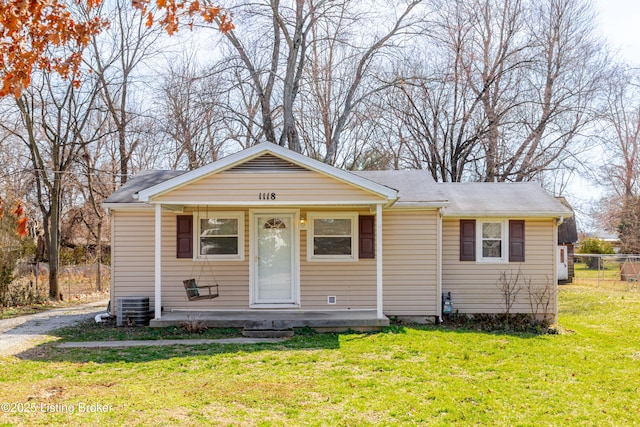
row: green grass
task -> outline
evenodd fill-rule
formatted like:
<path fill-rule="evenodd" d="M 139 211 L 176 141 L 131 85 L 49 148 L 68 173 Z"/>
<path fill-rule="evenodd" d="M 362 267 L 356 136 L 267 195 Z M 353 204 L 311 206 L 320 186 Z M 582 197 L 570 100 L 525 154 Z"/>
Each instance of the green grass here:
<path fill-rule="evenodd" d="M 614 281 L 620 281 L 620 262 L 612 259 L 603 259 L 599 272 L 598 269 L 589 269 L 586 263 L 575 263 L 574 265 L 575 275 L 577 280 L 590 279 L 597 279 L 599 276 L 601 280 L 606 279 Z"/>
<path fill-rule="evenodd" d="M 600 270 L 596 269 L 589 269 L 585 263 L 578 263 L 574 264 L 575 272 L 575 276 L 574 281 L 584 284 L 596 287 L 601 287 L 628 290 L 640 290 L 640 284 L 636 281 L 631 282 L 623 281 L 621 277 L 621 266 L 625 263 L 615 258 L 603 258 L 600 266 Z"/>
<path fill-rule="evenodd" d="M 393 327 L 377 334 L 300 334 L 282 344 L 182 346 L 97 350 L 63 350 L 44 345 L 33 359 L 1 358 L 0 402 L 36 404 L 36 413 L 0 413 L 0 425 L 238 425 L 276 426 L 303 425 L 323 426 L 346 425 L 564 425 L 623 426 L 640 424 L 640 292 L 602 286 L 571 285 L 560 287 L 560 323 L 566 333 L 558 335 L 509 334 L 422 327 Z M 98 404 L 109 409 L 102 413 L 78 412 L 79 404 Z M 60 412 L 73 407 L 75 414 Z M 41 412 L 41 407 L 55 412 Z"/>
<path fill-rule="evenodd" d="M 53 308 L 44 305 L 38 304 L 33 305 L 22 306 L 16 307 L 0 307 L 0 320 L 21 316 L 30 314 L 34 314 L 46 310 Z"/>
<path fill-rule="evenodd" d="M 115 322 L 107 323 L 97 323 L 91 319 L 75 326 L 64 328 L 55 332 L 62 340 L 79 342 L 86 341 L 106 341 L 139 340 L 182 339 L 214 339 L 241 336 L 241 330 L 234 328 L 214 328 L 203 330 L 202 333 L 189 333 L 183 327 L 175 326 L 159 328 L 147 327 L 114 327 Z"/>

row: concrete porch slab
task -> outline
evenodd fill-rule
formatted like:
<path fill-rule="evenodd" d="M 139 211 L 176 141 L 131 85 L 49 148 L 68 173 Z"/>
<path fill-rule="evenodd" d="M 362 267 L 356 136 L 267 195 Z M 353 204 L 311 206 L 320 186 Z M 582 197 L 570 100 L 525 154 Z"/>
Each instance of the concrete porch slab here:
<path fill-rule="evenodd" d="M 179 311 L 163 312 L 160 319 L 150 319 L 150 326 L 155 327 L 178 326 L 183 322 L 194 321 L 202 321 L 207 327 L 216 328 L 243 328 L 251 330 L 282 330 L 295 328 L 310 327 L 320 332 L 353 330 L 364 331 L 380 330 L 389 325 L 389 319 L 386 317 L 379 319 L 375 310 L 349 311 L 297 311 L 252 310 L 250 311 Z"/>
<path fill-rule="evenodd" d="M 239 337 L 237 338 L 209 339 L 184 339 L 162 340 L 133 340 L 111 341 L 72 342 L 61 343 L 56 347 L 63 348 L 118 348 L 141 347 L 161 346 L 184 345 L 198 345 L 221 344 L 249 344 L 278 343 L 286 340 L 283 338 L 255 338 Z"/>

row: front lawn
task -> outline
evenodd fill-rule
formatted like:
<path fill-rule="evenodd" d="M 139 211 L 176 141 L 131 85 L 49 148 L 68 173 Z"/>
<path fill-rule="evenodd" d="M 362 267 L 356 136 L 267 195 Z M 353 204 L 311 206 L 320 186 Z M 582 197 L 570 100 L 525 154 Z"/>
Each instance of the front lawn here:
<path fill-rule="evenodd" d="M 65 350 L 43 347 L 31 359 L 3 358 L 0 379 L 0 424 L 15 425 L 277 425 L 569 425 L 639 425 L 640 416 L 640 292 L 604 287 L 569 285 L 559 289 L 561 335 L 500 334 L 465 330 L 448 330 L 438 327 L 392 327 L 380 334 L 301 334 L 281 344 L 241 346 L 233 345 L 182 346 L 99 350 Z"/>

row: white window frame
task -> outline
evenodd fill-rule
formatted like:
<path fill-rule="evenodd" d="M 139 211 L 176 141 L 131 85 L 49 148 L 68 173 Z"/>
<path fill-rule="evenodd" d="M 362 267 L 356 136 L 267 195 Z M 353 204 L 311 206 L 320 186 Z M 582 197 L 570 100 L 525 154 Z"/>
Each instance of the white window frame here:
<path fill-rule="evenodd" d="M 342 262 L 353 262 L 358 260 L 358 212 L 307 212 L 307 260 L 314 262 L 331 262 L 335 261 Z M 314 239 L 315 235 L 314 228 L 314 219 L 351 219 L 351 255 L 314 255 Z"/>
<path fill-rule="evenodd" d="M 196 220 L 194 226 L 194 260 L 228 260 L 243 261 L 245 256 L 244 254 L 245 230 L 245 216 L 243 211 L 219 211 L 217 212 L 199 212 L 196 216 Z M 225 219 L 236 219 L 238 222 L 238 232 L 237 236 L 238 240 L 238 254 L 217 254 L 201 255 L 200 249 L 201 219 L 210 219 L 212 218 Z M 215 236 L 218 237 L 226 237 L 224 236 Z"/>
<path fill-rule="evenodd" d="M 509 258 L 508 253 L 508 245 L 509 241 L 508 230 L 508 220 L 498 219 L 481 219 L 476 221 L 476 258 L 478 263 L 508 263 Z M 501 243 L 501 257 L 483 257 L 483 225 L 488 223 L 496 223 L 501 225 L 501 235 L 500 239 Z"/>

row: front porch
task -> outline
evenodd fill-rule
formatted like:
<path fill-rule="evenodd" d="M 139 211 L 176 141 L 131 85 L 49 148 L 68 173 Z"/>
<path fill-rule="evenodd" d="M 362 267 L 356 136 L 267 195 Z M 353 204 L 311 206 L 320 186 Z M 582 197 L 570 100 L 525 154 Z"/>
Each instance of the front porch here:
<path fill-rule="evenodd" d="M 289 311 L 258 310 L 254 311 L 177 311 L 163 312 L 160 318 L 150 320 L 150 326 L 155 327 L 177 326 L 184 322 L 193 321 L 202 321 L 207 327 L 218 328 L 243 328 L 247 330 L 284 330 L 296 328 L 309 327 L 320 332 L 336 332 L 348 330 L 369 331 L 380 330 L 389 325 L 389 319 L 384 316 L 380 319 L 376 310 L 338 311 Z"/>

